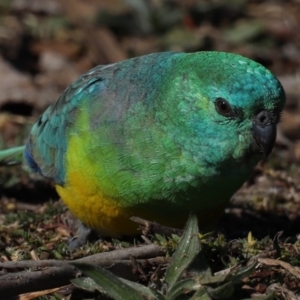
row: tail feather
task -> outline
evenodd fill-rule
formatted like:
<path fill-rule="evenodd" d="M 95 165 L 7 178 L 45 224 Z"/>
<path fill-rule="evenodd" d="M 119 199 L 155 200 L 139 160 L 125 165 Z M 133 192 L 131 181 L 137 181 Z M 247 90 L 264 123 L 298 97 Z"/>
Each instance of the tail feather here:
<path fill-rule="evenodd" d="M 0 165 L 7 165 L 11 164 L 22 163 L 23 159 L 23 154 L 25 147 L 26 146 L 18 146 L 20 147 L 9 148 L 11 149 L 0 150 Z"/>
<path fill-rule="evenodd" d="M 31 146 L 32 145 L 28 142 L 25 147 L 24 152 L 24 156 L 26 165 L 28 165 L 31 170 L 35 172 L 37 172 L 42 175 L 41 171 L 37 164 L 32 155 Z"/>

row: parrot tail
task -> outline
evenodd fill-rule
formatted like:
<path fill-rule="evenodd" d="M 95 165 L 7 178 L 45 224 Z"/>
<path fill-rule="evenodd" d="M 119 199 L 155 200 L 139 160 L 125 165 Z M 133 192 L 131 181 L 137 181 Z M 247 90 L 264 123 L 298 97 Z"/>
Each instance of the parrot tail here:
<path fill-rule="evenodd" d="M 9 165 L 13 164 L 22 163 L 23 159 L 23 154 L 25 147 L 26 146 L 17 146 L 19 147 L 9 148 L 11 149 L 0 150 L 0 165 Z"/>

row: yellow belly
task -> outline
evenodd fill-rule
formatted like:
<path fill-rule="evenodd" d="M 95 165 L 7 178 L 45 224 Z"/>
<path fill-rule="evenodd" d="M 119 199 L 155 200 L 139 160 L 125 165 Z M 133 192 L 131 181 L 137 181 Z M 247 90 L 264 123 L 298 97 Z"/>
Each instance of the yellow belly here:
<path fill-rule="evenodd" d="M 129 219 L 133 216 L 137 216 L 150 221 L 154 221 L 164 225 L 182 229 L 188 217 L 188 212 L 183 212 L 179 214 L 172 213 L 172 209 L 162 209 L 158 204 L 157 211 L 153 210 L 154 205 L 150 203 L 147 210 L 147 205 L 138 205 L 128 208 L 121 205 L 122 201 L 109 197 L 104 196 L 101 192 L 92 194 L 90 184 L 86 185 L 83 179 L 79 180 L 74 178 L 76 180 L 71 180 L 66 187 L 56 186 L 57 191 L 65 203 L 69 208 L 73 214 L 87 226 L 95 230 L 103 235 L 117 238 L 124 235 L 131 236 L 139 234 L 138 225 Z M 205 232 L 214 230 L 217 224 L 218 218 L 222 213 L 226 204 L 209 211 L 205 210 L 196 212 L 198 218 L 200 230 Z"/>
<path fill-rule="evenodd" d="M 130 219 L 132 215 L 126 208 L 122 208 L 116 201 L 116 200 L 109 197 L 106 197 L 99 192 L 95 194 L 91 193 L 90 185 L 85 186 L 85 180 L 72 180 L 66 187 L 56 186 L 57 191 L 65 203 L 69 208 L 73 214 L 87 226 L 94 229 L 104 236 L 119 237 L 123 235 L 134 235 L 138 234 L 137 227 Z"/>

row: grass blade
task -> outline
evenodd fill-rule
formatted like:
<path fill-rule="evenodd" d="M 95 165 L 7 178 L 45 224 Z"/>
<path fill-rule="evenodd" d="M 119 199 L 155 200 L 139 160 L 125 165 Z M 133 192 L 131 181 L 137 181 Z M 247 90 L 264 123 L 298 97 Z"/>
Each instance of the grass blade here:
<path fill-rule="evenodd" d="M 196 216 L 192 214 L 189 218 L 184 232 L 181 238 L 177 248 L 175 252 L 172 257 L 169 267 L 167 269 L 165 276 L 165 280 L 168 285 L 168 290 L 170 291 L 181 276 L 184 271 L 195 258 L 201 249 L 200 241 L 198 235 L 198 222 Z"/>
<path fill-rule="evenodd" d="M 115 300 L 142 300 L 145 298 L 140 294 L 134 289 L 126 284 L 116 276 L 110 272 L 102 268 L 88 264 L 84 263 L 71 263 L 81 271 L 87 276 L 94 280 L 96 284 Z"/>

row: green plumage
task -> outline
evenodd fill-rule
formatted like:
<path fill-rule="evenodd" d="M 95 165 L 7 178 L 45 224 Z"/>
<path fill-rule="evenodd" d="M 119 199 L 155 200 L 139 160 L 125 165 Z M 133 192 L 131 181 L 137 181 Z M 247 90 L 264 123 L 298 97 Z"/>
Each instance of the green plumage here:
<path fill-rule="evenodd" d="M 42 175 L 53 179 L 67 205 L 86 223 L 101 230 L 110 224 L 100 221 L 98 225 L 76 212 L 83 202 L 90 203 L 90 213 L 101 216 L 101 208 L 93 210 L 94 196 L 98 195 L 101 201 L 111 201 L 113 207 L 132 211 L 143 216 L 145 211 L 155 219 L 170 224 L 176 224 L 172 219 L 180 218 L 181 214 L 185 216 L 192 210 L 200 214 L 222 207 L 247 178 L 255 165 L 272 150 L 276 134 L 276 125 L 285 100 L 284 92 L 277 78 L 262 66 L 241 56 L 225 53 L 214 52 L 184 53 L 166 52 L 144 56 L 105 66 L 98 66 L 82 76 L 65 91 L 54 105 L 47 109 L 33 127 L 25 153 L 28 164 Z M 90 184 L 73 193 L 78 186 L 74 181 L 77 175 Z M 82 194 L 73 200 L 71 194 Z M 88 206 L 84 214 L 89 214 Z M 65 190 L 68 195 L 64 197 Z"/>

